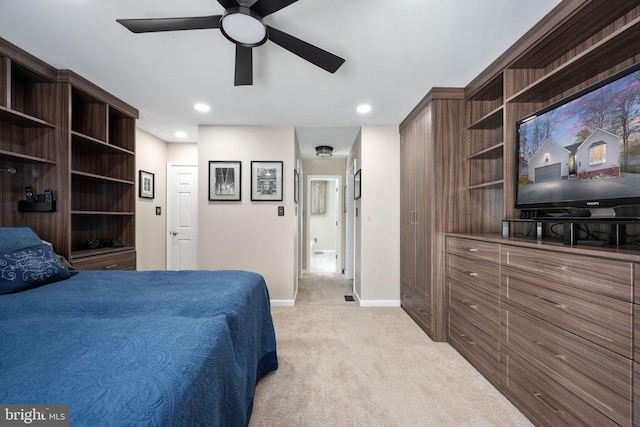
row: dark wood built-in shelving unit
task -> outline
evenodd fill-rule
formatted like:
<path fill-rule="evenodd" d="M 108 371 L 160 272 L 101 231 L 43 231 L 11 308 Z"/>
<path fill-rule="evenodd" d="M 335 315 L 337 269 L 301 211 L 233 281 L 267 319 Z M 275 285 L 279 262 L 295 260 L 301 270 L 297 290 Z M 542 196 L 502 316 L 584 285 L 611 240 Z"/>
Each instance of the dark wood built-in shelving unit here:
<path fill-rule="evenodd" d="M 617 220 L 571 219 L 526 220 L 515 207 L 516 165 L 516 121 L 575 94 L 640 62 L 640 1 L 563 0 L 559 5 L 462 90 L 464 94 L 463 120 L 458 134 L 447 129 L 448 156 L 434 164 L 424 160 L 420 166 L 444 177 L 462 176 L 445 182 L 453 187 L 429 193 L 429 175 L 418 184 L 410 178 L 420 158 L 407 156 L 410 169 L 402 165 L 401 189 L 407 194 L 422 190 L 429 206 L 446 207 L 448 226 L 429 225 L 421 243 L 412 235 L 406 206 L 401 210 L 401 251 L 401 271 L 416 271 L 419 265 L 426 265 L 426 296 L 421 300 L 414 283 L 401 280 L 401 305 L 434 340 L 447 340 L 536 425 L 640 425 L 640 332 L 640 250 L 634 245 L 563 244 L 563 235 L 551 237 L 553 228 L 588 223 L 589 232 L 615 234 L 619 244 L 621 233 L 637 238 L 640 234 L 640 206 L 616 207 Z M 423 100 L 401 124 L 401 139 L 427 151 L 432 150 L 436 129 L 459 118 L 451 116 L 428 120 L 439 105 Z M 502 238 L 503 222 L 510 225 L 509 238 Z M 439 308 L 437 295 L 443 295 L 444 308 Z M 439 234 L 448 234 L 444 246 Z M 427 245 L 422 255 L 415 249 Z"/>
<path fill-rule="evenodd" d="M 6 41 L 0 39 L 0 167 L 15 167 L 19 173 L 3 177 L 0 183 L 1 226 L 28 225 L 44 239 L 52 243 L 56 251 L 81 268 L 114 268 L 135 269 L 135 184 L 135 125 L 138 114 L 137 110 L 71 71 L 55 69 Z M 24 199 L 24 186 L 33 186 L 37 194 L 50 188 L 56 200 L 56 212 L 20 212 L 17 201 Z M 100 239 L 102 248 L 89 250 L 87 243 Z"/>

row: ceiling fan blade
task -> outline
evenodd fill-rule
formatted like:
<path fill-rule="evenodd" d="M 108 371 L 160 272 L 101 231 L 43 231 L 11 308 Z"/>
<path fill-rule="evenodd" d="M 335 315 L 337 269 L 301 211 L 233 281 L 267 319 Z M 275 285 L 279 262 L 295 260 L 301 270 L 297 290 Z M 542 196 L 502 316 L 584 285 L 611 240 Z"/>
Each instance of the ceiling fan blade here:
<path fill-rule="evenodd" d="M 257 0 L 250 8 L 261 16 L 264 17 L 288 6 L 298 1 L 296 0 Z"/>
<path fill-rule="evenodd" d="M 134 33 L 159 32 L 166 31 L 189 30 L 219 28 L 221 15 L 214 15 L 212 16 L 195 17 L 173 18 L 160 18 L 138 19 L 117 19 L 116 21 Z"/>
<path fill-rule="evenodd" d="M 235 0 L 218 0 L 218 1 L 222 6 L 225 10 L 230 8 L 239 6 L 238 2 Z"/>
<path fill-rule="evenodd" d="M 234 86 L 253 85 L 252 58 L 252 48 L 236 44 L 236 51 L 235 73 Z"/>
<path fill-rule="evenodd" d="M 333 74 L 346 60 L 333 54 L 308 43 L 272 27 L 268 26 L 268 38 L 275 43 L 306 60 L 327 71 Z"/>

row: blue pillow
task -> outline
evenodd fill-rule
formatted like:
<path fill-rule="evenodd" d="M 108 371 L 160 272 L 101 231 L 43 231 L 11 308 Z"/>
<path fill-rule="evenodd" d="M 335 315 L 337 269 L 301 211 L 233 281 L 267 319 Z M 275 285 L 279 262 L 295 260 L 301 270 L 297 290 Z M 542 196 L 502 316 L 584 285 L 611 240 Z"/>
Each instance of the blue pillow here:
<path fill-rule="evenodd" d="M 8 251 L 37 245 L 43 242 L 31 228 L 24 226 L 19 227 L 0 227 L 0 251 Z"/>
<path fill-rule="evenodd" d="M 7 294 L 21 291 L 57 281 L 68 279 L 70 276 L 70 272 L 62 263 L 49 245 L 40 243 L 40 244 L 18 249 L 10 250 L 0 250 L 0 294 Z"/>

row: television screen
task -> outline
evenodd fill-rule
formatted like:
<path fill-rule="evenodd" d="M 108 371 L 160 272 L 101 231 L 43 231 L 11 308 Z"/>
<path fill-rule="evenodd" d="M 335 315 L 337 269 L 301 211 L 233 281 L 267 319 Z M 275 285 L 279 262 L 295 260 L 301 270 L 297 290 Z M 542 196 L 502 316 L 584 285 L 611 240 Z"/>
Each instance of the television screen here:
<path fill-rule="evenodd" d="M 629 69 L 523 119 L 516 122 L 517 161 L 516 208 L 523 209 L 552 208 L 579 208 L 583 209 L 608 208 L 632 204 L 640 204 L 640 64 Z"/>

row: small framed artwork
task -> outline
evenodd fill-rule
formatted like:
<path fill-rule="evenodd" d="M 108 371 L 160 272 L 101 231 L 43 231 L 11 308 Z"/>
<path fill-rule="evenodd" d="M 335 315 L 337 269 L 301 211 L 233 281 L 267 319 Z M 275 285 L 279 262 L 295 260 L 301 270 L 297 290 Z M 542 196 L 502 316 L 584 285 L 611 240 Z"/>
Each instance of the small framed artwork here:
<path fill-rule="evenodd" d="M 209 192 L 208 201 L 241 201 L 241 161 L 209 161 Z"/>
<path fill-rule="evenodd" d="M 154 174 L 143 170 L 139 170 L 139 197 L 142 198 L 154 199 L 155 187 L 155 181 Z"/>
<path fill-rule="evenodd" d="M 354 199 L 358 200 L 361 196 L 361 170 L 362 169 L 358 170 L 354 176 Z"/>
<path fill-rule="evenodd" d="M 283 201 L 283 161 L 251 161 L 251 201 Z"/>
<path fill-rule="evenodd" d="M 296 168 L 294 171 L 294 201 L 295 203 L 299 203 L 299 172 Z"/>

